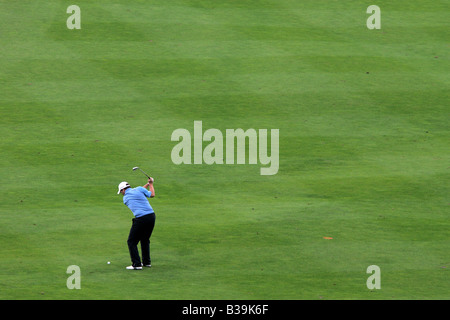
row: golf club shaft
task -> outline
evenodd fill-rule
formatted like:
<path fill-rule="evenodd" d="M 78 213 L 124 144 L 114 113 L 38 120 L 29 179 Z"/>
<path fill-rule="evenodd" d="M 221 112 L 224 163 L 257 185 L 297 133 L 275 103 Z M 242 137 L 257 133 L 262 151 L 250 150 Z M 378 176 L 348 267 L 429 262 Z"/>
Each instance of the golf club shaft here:
<path fill-rule="evenodd" d="M 145 174 L 150 180 L 151 177 L 143 171 L 143 170 L 139 168 L 139 169 L 143 174 L 144 172 L 144 176 Z"/>

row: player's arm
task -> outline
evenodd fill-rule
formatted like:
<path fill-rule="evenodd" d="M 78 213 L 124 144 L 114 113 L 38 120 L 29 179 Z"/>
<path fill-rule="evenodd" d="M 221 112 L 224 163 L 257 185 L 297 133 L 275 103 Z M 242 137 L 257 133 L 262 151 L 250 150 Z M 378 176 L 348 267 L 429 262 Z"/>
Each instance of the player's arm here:
<path fill-rule="evenodd" d="M 153 184 L 153 178 L 151 178 L 147 181 L 149 182 L 145 185 L 144 184 L 144 188 L 149 188 L 147 189 L 151 192 L 151 196 L 149 197 L 153 198 L 155 196 L 155 192 Z"/>

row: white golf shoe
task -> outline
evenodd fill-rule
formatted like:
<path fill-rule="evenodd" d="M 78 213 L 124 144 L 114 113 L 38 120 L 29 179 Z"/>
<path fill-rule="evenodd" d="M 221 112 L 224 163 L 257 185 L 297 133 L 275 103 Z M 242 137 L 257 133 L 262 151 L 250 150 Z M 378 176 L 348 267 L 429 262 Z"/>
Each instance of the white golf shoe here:
<path fill-rule="evenodd" d="M 142 270 L 142 266 L 136 267 L 135 267 L 131 265 L 132 266 L 127 266 L 126 269 L 129 270 Z"/>

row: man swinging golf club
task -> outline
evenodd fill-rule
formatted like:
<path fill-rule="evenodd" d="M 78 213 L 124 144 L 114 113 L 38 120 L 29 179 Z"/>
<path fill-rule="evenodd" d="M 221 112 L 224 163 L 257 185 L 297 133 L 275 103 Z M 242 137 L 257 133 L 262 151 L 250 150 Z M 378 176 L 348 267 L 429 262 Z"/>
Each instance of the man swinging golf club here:
<path fill-rule="evenodd" d="M 127 242 L 132 263 L 132 265 L 125 268 L 129 270 L 142 270 L 142 267 L 151 267 L 150 250 L 150 239 L 155 223 L 155 214 L 147 198 L 153 198 L 155 194 L 153 183 L 154 179 L 149 177 L 148 182 L 146 185 L 133 188 L 126 182 L 121 182 L 118 187 L 118 194 L 122 194 L 124 204 L 127 205 L 132 212 L 134 216 L 132 220 L 132 224 Z M 142 263 L 139 254 L 137 246 L 139 242 L 141 243 Z"/>

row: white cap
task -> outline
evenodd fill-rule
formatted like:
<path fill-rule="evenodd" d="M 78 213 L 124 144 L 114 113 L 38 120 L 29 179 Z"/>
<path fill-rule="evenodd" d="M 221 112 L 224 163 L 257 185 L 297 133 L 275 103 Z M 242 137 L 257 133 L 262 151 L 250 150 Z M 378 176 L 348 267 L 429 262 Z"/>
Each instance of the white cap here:
<path fill-rule="evenodd" d="M 129 182 L 124 182 L 126 181 L 122 182 L 118 185 L 118 193 L 116 194 L 119 194 L 121 190 L 126 188 L 131 186 L 127 183 Z"/>

